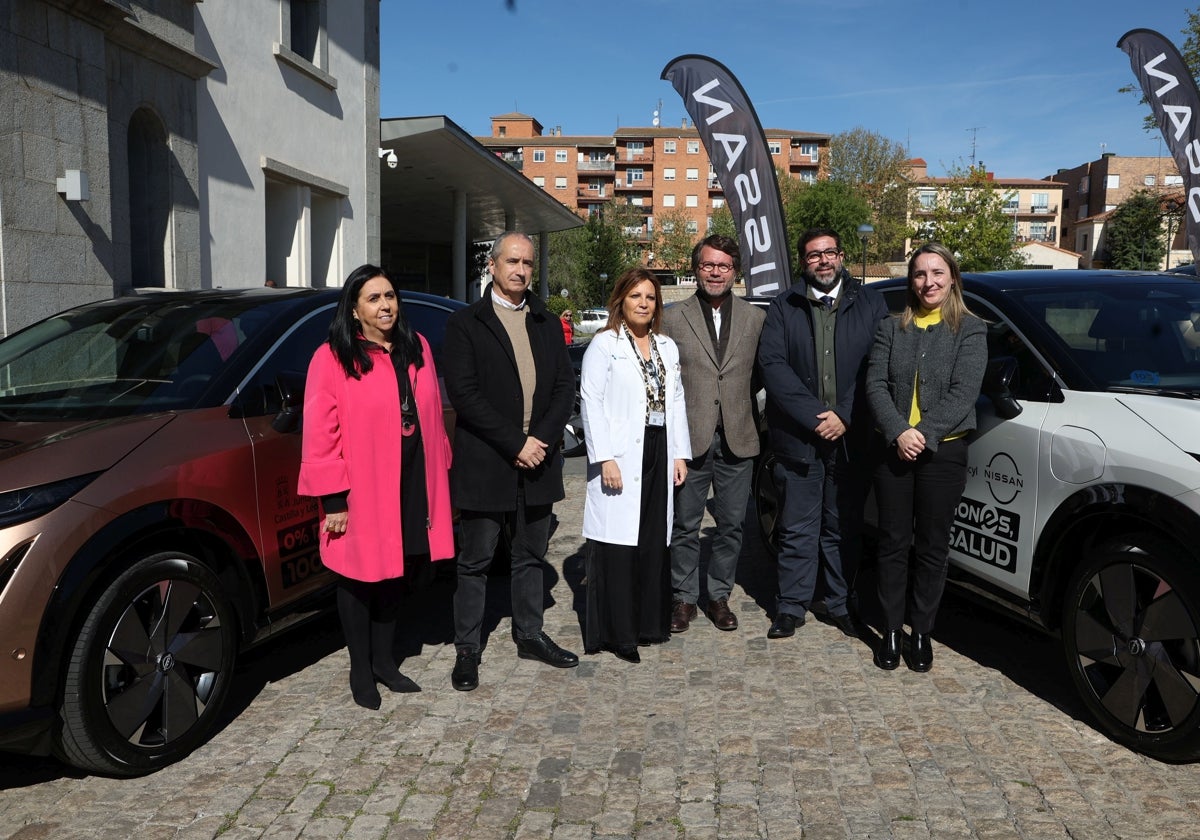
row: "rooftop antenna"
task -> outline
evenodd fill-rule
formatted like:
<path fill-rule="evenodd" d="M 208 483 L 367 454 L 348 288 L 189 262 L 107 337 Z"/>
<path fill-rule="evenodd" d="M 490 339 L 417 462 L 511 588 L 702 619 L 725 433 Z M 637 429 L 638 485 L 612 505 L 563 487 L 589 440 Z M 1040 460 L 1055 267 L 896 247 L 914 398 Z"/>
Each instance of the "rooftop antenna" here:
<path fill-rule="evenodd" d="M 660 118 L 662 107 L 662 100 L 659 98 L 656 108 L 653 112 L 653 116 L 652 123 L 653 127 L 659 127 L 661 122 Z"/>
<path fill-rule="evenodd" d="M 971 148 L 971 168 L 974 169 L 976 164 L 976 158 L 977 136 L 978 131 L 987 127 L 985 126 L 975 126 L 964 129 L 972 133 Z"/>

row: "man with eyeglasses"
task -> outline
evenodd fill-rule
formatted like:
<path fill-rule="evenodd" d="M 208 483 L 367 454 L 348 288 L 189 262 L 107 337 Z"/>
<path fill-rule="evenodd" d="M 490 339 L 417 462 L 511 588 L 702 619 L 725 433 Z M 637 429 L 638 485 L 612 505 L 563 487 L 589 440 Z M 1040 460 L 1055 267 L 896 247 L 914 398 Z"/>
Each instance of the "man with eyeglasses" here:
<path fill-rule="evenodd" d="M 713 513 L 716 524 L 706 578 L 706 615 L 719 630 L 737 629 L 738 619 L 728 604 L 742 543 L 742 525 L 750 492 L 753 461 L 760 451 L 754 412 L 754 364 L 764 313 L 731 292 L 740 267 L 740 251 L 736 240 L 713 234 L 696 245 L 692 253 L 692 267 L 697 285 L 696 295 L 664 310 L 663 329 L 678 345 L 693 458 L 688 463 L 688 478 L 677 492 L 671 541 L 671 567 L 673 598 L 671 632 L 685 632 L 696 615 L 700 592 L 700 528 L 710 487 L 713 491 Z"/>
<path fill-rule="evenodd" d="M 818 227 L 802 234 L 798 243 L 803 279 L 775 298 L 768 309 L 759 345 L 758 364 L 767 395 L 766 416 L 776 463 L 773 477 L 780 493 L 779 520 L 778 595 L 776 615 L 766 636 L 773 639 L 790 637 L 804 622 L 821 578 L 824 605 L 829 620 L 848 636 L 860 635 L 849 602 L 858 560 L 862 509 L 870 477 L 867 455 L 873 424 L 863 392 L 866 361 L 880 321 L 889 314 L 881 294 L 851 277 L 845 269 L 838 232 Z"/>

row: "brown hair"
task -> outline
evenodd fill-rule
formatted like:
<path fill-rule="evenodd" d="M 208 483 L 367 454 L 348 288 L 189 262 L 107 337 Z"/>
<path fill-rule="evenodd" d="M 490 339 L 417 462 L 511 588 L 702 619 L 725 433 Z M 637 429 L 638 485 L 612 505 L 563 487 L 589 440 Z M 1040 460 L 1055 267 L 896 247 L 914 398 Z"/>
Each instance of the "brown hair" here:
<path fill-rule="evenodd" d="M 913 289 L 912 282 L 917 258 L 924 254 L 933 254 L 943 259 L 950 270 L 951 284 L 946 298 L 940 308 L 942 320 L 952 332 L 957 333 L 965 316 L 971 313 L 964 300 L 962 293 L 962 278 L 959 266 L 952 252 L 939 242 L 929 242 L 913 252 L 908 263 L 908 281 L 906 301 L 906 307 L 900 318 L 900 329 L 905 330 L 913 323 L 913 319 L 920 308 L 920 301 Z"/>
<path fill-rule="evenodd" d="M 608 317 L 606 328 L 616 331 L 623 320 L 622 305 L 624 300 L 637 285 L 644 281 L 651 281 L 656 297 L 655 308 L 651 323 L 651 329 L 657 333 L 661 322 L 663 307 L 661 285 L 656 274 L 642 266 L 626 270 L 617 280 L 607 303 Z"/>

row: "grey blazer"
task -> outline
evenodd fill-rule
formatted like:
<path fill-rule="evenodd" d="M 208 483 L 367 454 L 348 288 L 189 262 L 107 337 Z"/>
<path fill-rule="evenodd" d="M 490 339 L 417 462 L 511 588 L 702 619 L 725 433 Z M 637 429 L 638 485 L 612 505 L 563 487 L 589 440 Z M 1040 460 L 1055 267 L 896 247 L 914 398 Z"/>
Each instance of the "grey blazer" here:
<path fill-rule="evenodd" d="M 927 449 L 936 451 L 940 442 L 948 436 L 976 429 L 975 403 L 978 398 L 987 363 L 986 330 L 984 322 L 974 315 L 966 315 L 957 334 L 941 323 L 924 330 L 914 326 L 901 331 L 898 317 L 887 318 L 880 324 L 869 358 L 866 382 L 866 397 L 885 441 L 890 444 L 910 426 L 908 419 L 913 397 L 915 377 L 920 376 L 919 394 L 921 419 L 916 428 L 925 436 Z"/>
<path fill-rule="evenodd" d="M 763 312 L 735 295 L 732 300 L 728 320 L 721 328 L 729 331 L 724 356 L 719 365 L 701 307 L 710 305 L 695 295 L 666 309 L 663 316 L 662 331 L 673 339 L 679 347 L 686 408 L 693 456 L 697 457 L 709 449 L 718 423 L 722 416 L 726 439 L 731 453 L 738 457 L 754 457 L 760 452 L 753 387 L 756 351 L 765 316 Z"/>

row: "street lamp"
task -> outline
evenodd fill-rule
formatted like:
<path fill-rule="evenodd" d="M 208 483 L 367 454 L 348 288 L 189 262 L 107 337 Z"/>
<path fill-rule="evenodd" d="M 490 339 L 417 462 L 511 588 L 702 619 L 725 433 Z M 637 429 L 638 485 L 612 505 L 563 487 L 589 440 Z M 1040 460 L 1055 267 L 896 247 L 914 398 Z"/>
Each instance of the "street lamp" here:
<path fill-rule="evenodd" d="M 875 231 L 874 227 L 870 223 L 865 223 L 858 226 L 857 230 L 862 246 L 862 256 L 863 262 L 862 279 L 865 284 L 867 278 L 867 248 L 870 237 L 874 235 Z"/>

